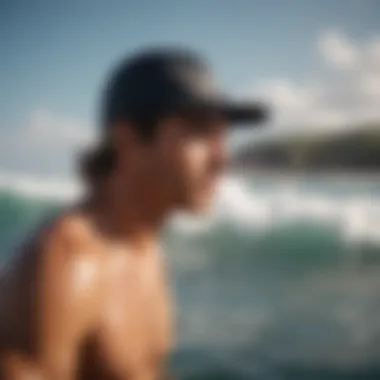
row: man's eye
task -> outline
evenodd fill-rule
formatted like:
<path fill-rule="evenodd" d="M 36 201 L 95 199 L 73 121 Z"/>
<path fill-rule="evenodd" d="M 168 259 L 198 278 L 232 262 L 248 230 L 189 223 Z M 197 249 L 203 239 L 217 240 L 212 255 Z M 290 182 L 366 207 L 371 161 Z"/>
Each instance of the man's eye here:
<path fill-rule="evenodd" d="M 181 125 L 181 129 L 183 132 L 185 136 L 194 137 L 201 137 L 207 135 L 205 127 L 199 124 L 187 123 L 182 123 Z"/>
<path fill-rule="evenodd" d="M 191 129 L 194 135 L 202 136 L 206 137 L 207 136 L 213 135 L 211 134 L 215 133 L 215 128 L 212 127 L 199 122 L 200 123 L 194 123 L 191 127 Z"/>
<path fill-rule="evenodd" d="M 196 128 L 198 129 L 193 129 L 191 133 L 194 138 L 200 138 L 204 139 L 209 137 L 212 135 L 212 131 L 206 128 Z"/>

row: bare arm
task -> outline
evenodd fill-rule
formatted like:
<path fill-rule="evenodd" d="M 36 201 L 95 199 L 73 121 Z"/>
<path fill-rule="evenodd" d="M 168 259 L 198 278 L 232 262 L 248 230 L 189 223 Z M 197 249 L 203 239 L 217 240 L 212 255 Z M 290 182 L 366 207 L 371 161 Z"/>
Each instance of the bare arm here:
<path fill-rule="evenodd" d="M 78 231 L 73 231 L 74 226 L 67 221 L 52 229 L 48 236 L 44 237 L 38 252 L 37 281 L 36 287 L 33 331 L 35 339 L 36 348 L 32 358 L 17 352 L 7 353 L 2 357 L 2 366 L 7 375 L 3 378 L 10 380 L 74 380 L 77 364 L 78 349 L 85 335 L 92 326 L 95 304 L 96 264 L 89 254 Z"/>

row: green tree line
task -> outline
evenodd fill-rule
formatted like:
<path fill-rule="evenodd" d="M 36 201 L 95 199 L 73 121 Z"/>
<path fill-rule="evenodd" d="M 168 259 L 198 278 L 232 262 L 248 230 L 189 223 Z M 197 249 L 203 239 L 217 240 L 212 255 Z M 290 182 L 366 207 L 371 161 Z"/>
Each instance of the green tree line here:
<path fill-rule="evenodd" d="M 365 126 L 348 131 L 330 132 L 326 134 L 303 135 L 287 137 L 283 136 L 256 143 L 241 149 L 236 156 L 232 165 L 241 168 L 256 169 L 277 169 L 326 171 L 330 170 L 355 171 L 380 171 L 380 124 L 373 126 Z"/>

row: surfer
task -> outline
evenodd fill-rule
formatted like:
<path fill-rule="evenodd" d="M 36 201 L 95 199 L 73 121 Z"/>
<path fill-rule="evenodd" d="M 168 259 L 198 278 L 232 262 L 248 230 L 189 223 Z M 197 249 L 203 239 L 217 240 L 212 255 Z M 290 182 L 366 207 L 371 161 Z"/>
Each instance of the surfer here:
<path fill-rule="evenodd" d="M 226 125 L 249 121 L 256 125 L 264 118 L 264 111 L 259 104 L 235 104 L 222 97 L 212 83 L 209 68 L 199 56 L 186 50 L 167 48 L 143 52 L 123 61 L 113 72 L 107 83 L 102 104 L 101 133 L 98 145 L 83 160 L 83 173 L 86 192 L 82 202 L 63 212 L 38 231 L 3 272 L 0 284 L 0 358 L 1 380 L 36 380 L 113 379 L 144 380 L 165 378 L 165 358 L 172 345 L 173 316 L 162 253 L 158 243 L 160 231 L 167 216 L 176 209 L 199 212 L 207 209 L 226 160 Z"/>

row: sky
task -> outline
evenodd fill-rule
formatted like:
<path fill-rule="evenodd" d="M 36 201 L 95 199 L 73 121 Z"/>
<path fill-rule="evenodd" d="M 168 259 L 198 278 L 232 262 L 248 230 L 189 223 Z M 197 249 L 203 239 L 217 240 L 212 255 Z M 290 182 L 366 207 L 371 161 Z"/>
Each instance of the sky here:
<path fill-rule="evenodd" d="M 19 0 L 0 0 L 0 184 L 27 178 L 52 178 L 56 181 L 72 178 L 76 159 L 83 146 L 93 141 L 96 135 L 100 91 L 106 75 L 117 60 L 139 49 L 160 44 L 189 47 L 205 56 L 211 63 L 225 90 L 235 95 L 264 99 L 273 107 L 273 116 L 268 130 L 324 130 L 351 125 L 357 126 L 369 121 L 380 120 L 380 2 L 376 0 L 151 0 L 140 1 L 96 0 L 67 1 Z"/>

